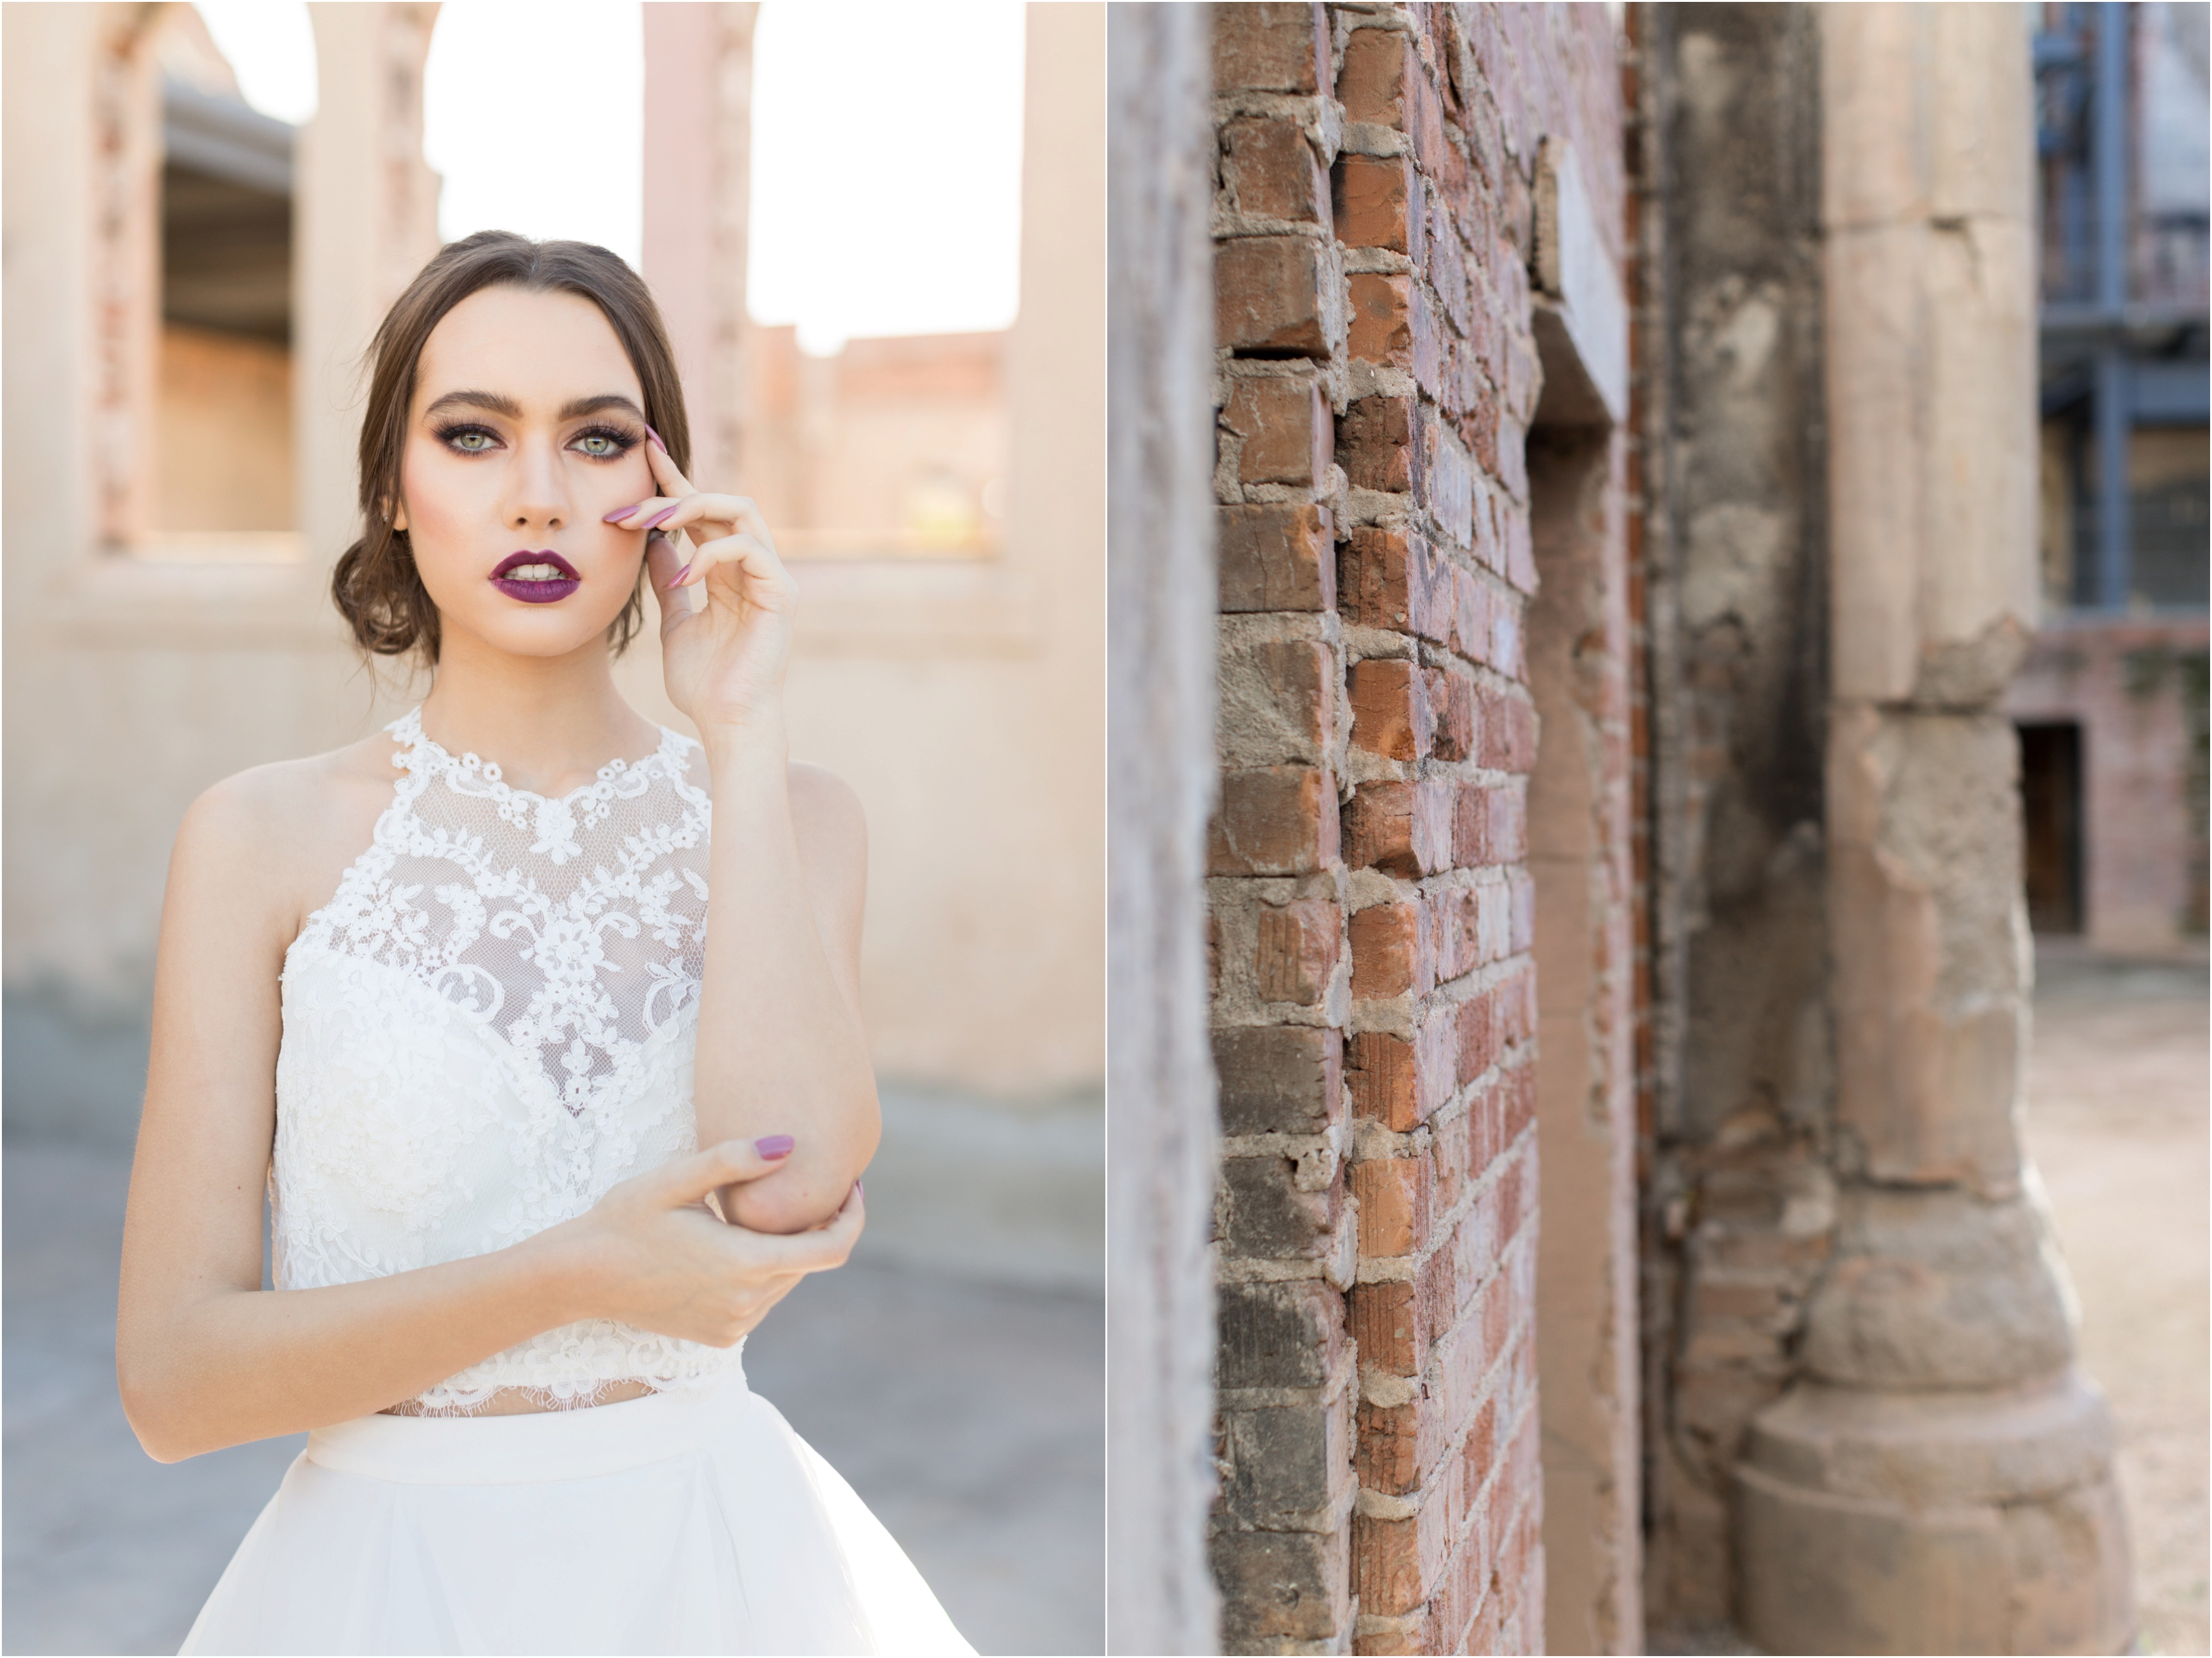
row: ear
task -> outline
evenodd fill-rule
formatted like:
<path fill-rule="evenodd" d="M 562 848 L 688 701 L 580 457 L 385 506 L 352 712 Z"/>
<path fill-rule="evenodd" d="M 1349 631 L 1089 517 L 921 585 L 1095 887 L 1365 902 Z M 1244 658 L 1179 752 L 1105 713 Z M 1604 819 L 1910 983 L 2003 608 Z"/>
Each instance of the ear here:
<path fill-rule="evenodd" d="M 394 503 L 391 509 L 392 527 L 397 532 L 403 533 L 409 530 L 404 501 Z"/>

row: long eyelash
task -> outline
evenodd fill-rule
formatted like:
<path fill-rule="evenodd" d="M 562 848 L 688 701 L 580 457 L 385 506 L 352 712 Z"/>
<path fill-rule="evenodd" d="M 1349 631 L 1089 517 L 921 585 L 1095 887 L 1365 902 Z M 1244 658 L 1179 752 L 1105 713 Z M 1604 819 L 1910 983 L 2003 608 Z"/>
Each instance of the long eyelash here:
<path fill-rule="evenodd" d="M 436 437 L 449 446 L 456 446 L 454 441 L 459 436 L 471 434 L 480 434 L 497 442 L 499 434 L 479 423 L 465 422 L 457 422 L 433 428 Z"/>
<path fill-rule="evenodd" d="M 601 436 L 611 440 L 619 446 L 613 453 L 601 456 L 586 456 L 590 459 L 610 461 L 619 459 L 642 441 L 642 434 L 614 426 L 603 424 L 586 428 L 576 433 L 571 440 L 571 444 L 586 437 Z"/>

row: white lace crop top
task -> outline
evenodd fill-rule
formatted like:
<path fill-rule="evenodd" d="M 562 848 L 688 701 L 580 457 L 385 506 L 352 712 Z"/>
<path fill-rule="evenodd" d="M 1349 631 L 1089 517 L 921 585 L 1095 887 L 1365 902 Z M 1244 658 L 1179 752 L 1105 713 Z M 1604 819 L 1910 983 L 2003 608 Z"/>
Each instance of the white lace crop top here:
<path fill-rule="evenodd" d="M 553 799 L 508 787 L 495 765 L 449 754 L 422 734 L 419 708 L 393 725 L 400 780 L 366 850 L 289 949 L 283 966 L 272 1185 L 275 1284 L 287 1290 L 362 1280 L 494 1251 L 584 1212 L 618 1181 L 694 1151 L 693 1059 L 706 926 L 710 798 L 691 778 L 697 745 L 670 731 L 645 761 L 606 765 L 593 782 Z M 459 1373 L 420 1395 L 415 1409 L 464 1412 L 511 1388 L 555 1407 L 589 1403 L 618 1381 L 666 1390 L 714 1381 L 739 1355 L 600 1319 L 550 1330 Z"/>

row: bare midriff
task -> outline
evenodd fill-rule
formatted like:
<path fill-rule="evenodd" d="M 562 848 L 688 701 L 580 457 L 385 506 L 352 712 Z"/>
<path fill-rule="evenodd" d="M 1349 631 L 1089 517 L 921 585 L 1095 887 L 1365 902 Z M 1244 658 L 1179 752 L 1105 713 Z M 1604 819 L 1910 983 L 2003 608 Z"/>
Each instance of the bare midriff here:
<path fill-rule="evenodd" d="M 647 1382 L 633 1380 L 605 1383 L 591 1398 L 571 1404 L 550 1404 L 542 1397 L 528 1389 L 511 1388 L 501 1390 L 482 1404 L 471 1406 L 465 1412 L 428 1411 L 416 1400 L 405 1400 L 379 1413 L 408 1417 L 464 1415 L 472 1417 L 539 1413 L 587 1408 L 642 1398 L 655 1391 Z"/>

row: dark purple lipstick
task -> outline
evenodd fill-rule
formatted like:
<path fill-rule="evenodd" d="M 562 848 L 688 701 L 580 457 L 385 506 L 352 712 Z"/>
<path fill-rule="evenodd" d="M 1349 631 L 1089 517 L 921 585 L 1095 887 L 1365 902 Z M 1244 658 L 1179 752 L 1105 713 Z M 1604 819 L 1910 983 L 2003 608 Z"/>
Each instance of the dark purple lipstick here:
<path fill-rule="evenodd" d="M 522 550 L 510 555 L 496 567 L 490 578 L 493 585 L 507 596 L 526 603 L 545 604 L 563 599 L 576 591 L 582 581 L 580 574 L 566 560 L 550 550 L 539 551 Z"/>

